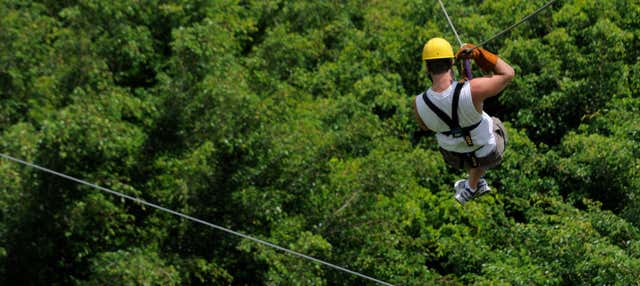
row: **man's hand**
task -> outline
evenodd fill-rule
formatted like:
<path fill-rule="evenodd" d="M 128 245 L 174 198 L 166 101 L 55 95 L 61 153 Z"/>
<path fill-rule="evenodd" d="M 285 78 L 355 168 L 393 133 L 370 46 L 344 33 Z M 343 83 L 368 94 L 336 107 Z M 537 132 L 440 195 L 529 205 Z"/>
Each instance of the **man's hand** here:
<path fill-rule="evenodd" d="M 477 47 L 472 44 L 465 44 L 456 52 L 455 57 L 457 60 L 464 59 L 473 59 L 480 68 L 485 72 L 489 72 L 493 71 L 498 60 L 498 56 L 482 48 Z"/>

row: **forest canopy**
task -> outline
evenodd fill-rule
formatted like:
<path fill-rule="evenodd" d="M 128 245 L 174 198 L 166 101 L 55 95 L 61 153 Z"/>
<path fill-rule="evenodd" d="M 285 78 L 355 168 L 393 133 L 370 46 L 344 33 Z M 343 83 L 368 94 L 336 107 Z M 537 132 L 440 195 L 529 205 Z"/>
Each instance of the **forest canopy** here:
<path fill-rule="evenodd" d="M 412 115 L 411 100 L 429 85 L 420 55 L 426 40 L 442 36 L 455 46 L 457 42 L 437 1 L 400 1 L 114 0 L 4 0 L 0 2 L 0 152 L 205 220 L 397 285 L 628 285 L 640 282 L 640 30 L 640 2 L 623 0 L 560 0 L 525 23 L 484 46 L 514 67 L 517 76 L 500 95 L 485 103 L 487 112 L 503 119 L 510 136 L 503 164 L 485 177 L 495 191 L 461 207 L 454 201 L 452 183 L 466 174 L 447 167 L 439 153 L 433 134 L 421 132 Z M 0 158 L 0 285 L 375 285 L 369 281 L 7 160 Z M 463 42 L 480 43 L 543 6 L 544 0 L 459 1 L 443 0 Z M 484 75 L 474 66 L 474 76 Z"/>

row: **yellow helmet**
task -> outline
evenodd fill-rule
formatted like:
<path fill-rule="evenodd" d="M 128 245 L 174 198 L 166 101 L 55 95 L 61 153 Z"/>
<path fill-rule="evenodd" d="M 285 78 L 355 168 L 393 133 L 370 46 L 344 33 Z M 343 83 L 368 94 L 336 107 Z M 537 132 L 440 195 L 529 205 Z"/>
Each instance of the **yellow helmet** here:
<path fill-rule="evenodd" d="M 436 37 L 431 39 L 425 44 L 423 49 L 422 56 L 423 61 L 437 59 L 450 58 L 454 58 L 453 49 L 449 42 L 445 39 Z"/>

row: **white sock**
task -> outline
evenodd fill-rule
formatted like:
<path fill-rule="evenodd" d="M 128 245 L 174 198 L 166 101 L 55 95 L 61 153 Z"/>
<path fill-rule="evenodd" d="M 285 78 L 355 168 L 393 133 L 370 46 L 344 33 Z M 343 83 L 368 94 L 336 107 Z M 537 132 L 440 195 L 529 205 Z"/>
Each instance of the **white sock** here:
<path fill-rule="evenodd" d="M 477 191 L 476 190 L 476 188 L 471 188 L 468 182 L 468 180 L 465 180 L 465 188 L 467 188 L 471 190 L 473 192 Z"/>

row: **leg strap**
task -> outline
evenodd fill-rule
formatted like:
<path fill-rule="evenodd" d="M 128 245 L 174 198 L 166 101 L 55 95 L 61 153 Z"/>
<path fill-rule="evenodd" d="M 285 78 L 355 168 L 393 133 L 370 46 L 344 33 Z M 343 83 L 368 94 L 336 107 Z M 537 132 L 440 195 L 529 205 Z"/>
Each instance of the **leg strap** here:
<path fill-rule="evenodd" d="M 457 153 L 459 154 L 460 162 L 460 169 L 464 169 L 465 163 L 465 162 L 469 162 L 472 168 L 476 168 L 480 166 L 479 165 L 478 159 L 475 154 L 475 151 L 479 150 L 481 148 L 479 148 L 474 151 L 466 153 Z"/>

